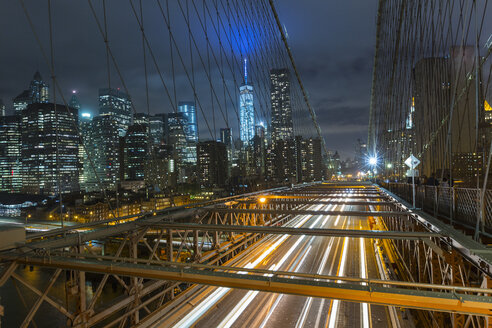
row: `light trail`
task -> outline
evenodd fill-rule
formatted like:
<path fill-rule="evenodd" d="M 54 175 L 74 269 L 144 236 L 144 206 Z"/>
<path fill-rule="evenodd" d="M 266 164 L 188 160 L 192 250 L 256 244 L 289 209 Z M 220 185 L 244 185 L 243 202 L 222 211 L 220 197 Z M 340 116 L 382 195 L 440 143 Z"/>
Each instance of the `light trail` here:
<path fill-rule="evenodd" d="M 258 294 L 258 291 L 249 291 L 236 305 L 233 309 L 222 321 L 217 327 L 224 328 L 230 328 L 243 312 L 245 308 L 249 305 Z M 269 270 L 275 270 L 281 267 L 285 262 L 297 248 L 300 243 L 307 237 L 304 235 L 298 238 L 295 244 L 287 251 L 279 262 L 269 267 Z M 315 227 L 323 217 L 321 214 L 309 227 L 311 229 Z M 325 207 L 325 210 L 330 210 L 334 205 L 329 205 Z M 309 243 L 309 249 L 313 241 L 314 237 L 311 237 Z M 290 236 L 285 235 L 280 239 L 284 240 Z M 255 267 L 260 261 L 253 262 Z M 309 252 L 307 252 L 302 256 L 306 257 Z M 296 227 L 302 226 L 302 224 L 298 224 Z"/>
<path fill-rule="evenodd" d="M 343 276 L 344 274 L 347 255 L 347 251 L 348 247 L 349 237 L 344 237 L 344 240 L 342 253 L 340 267 L 339 271 L 338 276 Z M 339 301 L 340 300 L 334 300 L 330 317 L 328 328 L 335 328 L 336 326 L 336 321 L 338 313 Z M 342 282 L 339 279 L 338 283 Z"/>
<path fill-rule="evenodd" d="M 365 243 L 364 238 L 360 238 L 360 260 L 361 274 L 361 278 L 366 279 L 367 277 L 366 257 L 365 250 Z M 362 311 L 362 321 L 363 325 L 361 325 L 365 328 L 369 328 L 370 327 L 369 316 L 369 307 L 367 303 L 361 303 Z M 367 283 L 363 283 L 364 286 Z"/>
<path fill-rule="evenodd" d="M 185 327 L 200 325 L 228 328 L 235 326 L 253 326 L 262 328 L 278 326 L 282 327 L 291 326 L 300 327 L 311 326 L 315 328 L 322 326 L 333 328 L 355 321 L 363 328 L 370 328 L 372 323 L 371 315 L 384 316 L 379 309 L 372 309 L 368 303 L 362 303 L 358 306 L 346 308 L 345 301 L 320 299 L 310 297 L 294 301 L 294 296 L 282 294 L 268 294 L 257 291 L 233 292 L 231 288 L 216 288 L 218 290 L 205 298 L 190 311 L 197 313 L 188 321 L 184 322 L 184 318 L 174 326 Z M 366 280 L 373 269 L 365 238 L 329 237 L 320 243 L 319 237 L 302 235 L 298 236 L 277 235 L 265 237 L 253 252 L 245 253 L 241 265 L 247 268 L 265 268 L 272 271 L 287 270 L 294 272 L 304 272 L 308 267 L 309 272 L 320 274 L 327 273 L 341 277 L 359 271 L 359 277 Z M 309 229 L 327 226 L 343 230 L 357 223 L 360 230 L 367 229 L 367 222 L 359 220 L 353 220 L 343 215 L 331 216 L 314 214 L 297 216 L 284 225 L 296 228 L 306 225 Z M 343 212 L 352 206 L 346 204 L 338 205 L 314 205 L 306 207 L 316 211 L 338 208 Z M 341 201 L 349 201 L 354 197 L 353 192 L 337 193 Z M 357 309 L 354 314 L 359 313 L 360 319 L 358 315 L 346 317 L 353 309 Z M 376 253 L 376 270 L 381 269 Z M 369 210 L 374 210 L 374 206 L 369 206 Z M 355 259 L 359 254 L 360 260 Z M 339 279 L 334 281 L 342 283 Z M 212 307 L 218 306 L 217 310 Z M 274 274 L 263 274 L 266 276 Z"/>
<path fill-rule="evenodd" d="M 259 328 L 264 328 L 269 319 L 282 299 L 284 295 L 285 294 L 280 294 L 277 298 L 275 302 L 267 314 L 267 315 L 263 321 Z M 305 256 L 309 251 L 311 249 L 311 245 L 310 245 L 305 253 L 301 256 L 301 260 L 296 267 L 295 266 L 294 272 L 298 272 L 307 257 Z M 291 280 L 295 277 L 290 277 Z"/>
<path fill-rule="evenodd" d="M 231 288 L 220 287 L 196 307 L 177 323 L 173 327 L 189 327 L 204 314 L 230 291 Z M 245 267 L 248 268 L 254 268 L 261 262 L 275 249 L 289 237 L 287 234 L 283 236 L 277 236 L 272 240 L 278 239 L 275 243 L 268 248 L 264 253 L 253 262 L 248 263 Z M 294 225 L 294 227 L 300 227 L 306 223 L 314 215 L 305 215 L 293 220 L 301 220 Z M 315 210 L 321 209 L 324 205 L 316 205 Z M 240 274 L 245 274 L 248 272 L 241 271 Z M 247 292 L 250 293 L 258 293 L 256 292 Z M 312 228 L 313 224 L 309 227 Z M 243 298 L 244 302 L 247 301 Z M 300 237 L 304 238 L 305 236 Z M 317 221 L 319 221 L 319 217 Z"/>
<path fill-rule="evenodd" d="M 383 280 L 390 280 L 389 274 L 387 269 L 384 263 L 384 259 L 380 248 L 377 244 L 377 241 L 374 241 L 374 254 L 380 278 Z M 388 311 L 392 327 L 401 328 L 400 322 L 398 319 L 398 312 L 394 306 L 388 306 Z M 371 211 L 375 211 L 374 206 L 370 205 L 369 207 Z M 379 222 L 378 218 L 375 218 L 376 225 L 379 227 Z"/>

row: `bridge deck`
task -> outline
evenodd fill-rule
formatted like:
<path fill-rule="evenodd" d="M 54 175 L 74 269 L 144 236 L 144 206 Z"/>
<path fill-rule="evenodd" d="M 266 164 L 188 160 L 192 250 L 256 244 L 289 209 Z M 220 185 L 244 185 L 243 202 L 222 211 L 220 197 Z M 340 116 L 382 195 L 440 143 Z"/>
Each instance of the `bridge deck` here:
<path fill-rule="evenodd" d="M 227 199 L 221 202 L 199 204 L 196 208 L 185 208 L 164 212 L 63 228 L 32 236 L 24 246 L 0 254 L 3 263 L 11 263 L 0 277 L 0 286 L 6 284 L 9 278 L 19 281 L 70 320 L 77 320 L 77 316 L 51 297 L 25 279 L 19 264 L 72 271 L 79 281 L 85 281 L 85 272 L 102 275 L 94 299 L 101 297 L 110 276 L 126 289 L 136 288 L 141 291 L 136 295 L 123 295 L 110 307 L 87 315 L 84 319 L 92 326 L 107 318 L 120 322 L 117 314 L 135 302 L 137 296 L 142 304 L 154 304 L 155 310 L 143 319 L 142 326 L 166 327 L 192 324 L 198 326 L 219 326 L 225 322 L 256 326 L 267 325 L 272 327 L 301 322 L 322 322 L 330 327 L 335 324 L 347 326 L 359 324 L 359 320 L 377 320 L 390 327 L 394 322 L 406 320 L 395 307 L 404 307 L 410 317 L 426 312 L 410 312 L 418 309 L 440 314 L 444 321 L 448 320 L 443 312 L 484 317 L 492 314 L 492 290 L 488 284 L 477 287 L 449 280 L 439 281 L 425 272 L 415 270 L 421 260 L 445 277 L 447 268 L 476 272 L 475 281 L 482 279 L 486 283 L 492 262 L 488 249 L 437 221 L 409 208 L 407 204 L 383 189 L 377 189 L 377 194 L 348 200 L 346 196 L 334 196 L 329 190 L 323 198 L 324 185 L 294 190 L 298 195 L 291 195 L 285 190 L 259 193 Z M 192 284 L 190 288 L 175 297 L 168 296 L 185 283 Z M 376 211 L 379 205 L 392 207 L 392 211 Z M 79 290 L 80 302 L 85 302 L 85 291 Z M 131 316 L 141 311 L 137 308 L 124 316 Z M 102 250 L 100 244 L 116 245 Z M 258 202 L 259 197 L 267 198 L 266 202 Z M 417 251 L 422 253 L 417 257 L 412 257 Z M 479 270 L 469 270 L 470 264 Z M 284 317 L 278 313 L 290 313 Z"/>

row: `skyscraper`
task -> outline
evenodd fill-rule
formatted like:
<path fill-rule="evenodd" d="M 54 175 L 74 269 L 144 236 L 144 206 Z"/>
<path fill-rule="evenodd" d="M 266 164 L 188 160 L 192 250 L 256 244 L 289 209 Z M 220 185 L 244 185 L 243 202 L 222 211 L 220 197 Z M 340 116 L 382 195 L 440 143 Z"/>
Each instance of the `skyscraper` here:
<path fill-rule="evenodd" d="M 119 136 L 123 137 L 125 135 L 128 128 L 132 123 L 132 111 L 131 100 L 128 94 L 127 94 L 117 89 L 104 88 L 99 90 L 99 110 L 100 114 L 109 114 L 113 115 L 118 131 Z"/>
<path fill-rule="evenodd" d="M 187 116 L 183 113 L 169 113 L 167 116 L 167 139 L 168 137 L 167 143 L 173 147 L 175 156 L 179 164 L 187 161 L 188 152 L 187 149 L 187 142 L 185 132 L 185 128 L 187 125 Z"/>
<path fill-rule="evenodd" d="M 161 133 L 162 133 L 159 137 L 162 143 L 167 145 L 168 143 L 168 114 L 166 113 L 158 113 L 160 114 L 155 114 L 154 117 L 156 121 L 159 120 L 160 122 L 161 128 Z M 152 130 L 153 130 L 152 126 L 152 122 L 151 125 L 151 135 L 153 135 Z M 154 130 L 155 132 L 155 127 Z"/>
<path fill-rule="evenodd" d="M 0 191 L 16 192 L 20 192 L 21 186 L 21 175 L 20 171 L 21 165 L 20 160 L 21 138 L 19 125 L 20 121 L 19 116 L 15 115 L 11 116 L 3 116 L 0 117 Z"/>
<path fill-rule="evenodd" d="M 124 150 L 124 171 L 125 180 L 144 180 L 144 174 L 145 164 L 149 157 L 148 148 L 148 124 L 137 123 L 130 126 L 125 137 Z"/>
<path fill-rule="evenodd" d="M 159 115 L 154 115 L 149 118 L 149 125 L 150 141 L 152 145 L 154 148 L 158 148 L 164 141 L 164 124 L 163 117 Z"/>
<path fill-rule="evenodd" d="M 29 95 L 29 90 L 24 90 L 24 91 L 14 98 L 13 101 L 14 113 L 19 116 L 21 112 L 31 103 L 31 99 Z"/>
<path fill-rule="evenodd" d="M 252 139 L 254 136 L 254 129 L 255 124 L 254 113 L 253 90 L 252 85 L 248 84 L 247 77 L 247 59 L 244 59 L 244 84 L 239 88 L 240 92 L 240 108 L 239 112 L 240 116 L 240 139 L 246 146 L 250 144 Z"/>
<path fill-rule="evenodd" d="M 89 176 L 92 172 L 93 175 L 93 169 L 87 153 L 91 147 L 91 134 L 90 132 L 92 119 L 92 115 L 87 112 L 79 112 L 79 131 L 81 138 L 82 143 L 79 147 L 79 166 L 81 170 L 79 174 L 79 181 L 81 189 L 85 189 Z"/>
<path fill-rule="evenodd" d="M 186 122 L 184 125 L 184 132 L 186 139 L 186 155 L 184 159 L 185 163 L 190 164 L 196 164 L 196 145 L 198 141 L 198 131 L 196 115 L 196 108 L 194 102 L 179 102 L 178 107 L 178 113 L 183 113 L 186 118 Z"/>
<path fill-rule="evenodd" d="M 290 74 L 288 68 L 282 68 L 280 69 L 273 69 L 270 71 L 271 91 L 271 134 L 273 141 L 289 139 L 293 137 L 293 124 L 291 103 L 290 96 Z"/>
<path fill-rule="evenodd" d="M 324 170 L 323 169 L 323 165 L 321 147 L 321 140 L 318 138 L 312 138 L 304 139 L 300 136 L 295 136 L 296 158 L 296 177 L 298 183 L 305 182 L 320 181 L 323 177 Z"/>
<path fill-rule="evenodd" d="M 171 155 L 172 147 L 161 144 L 155 148 L 153 153 L 145 163 L 144 170 L 145 168 L 145 185 L 154 187 L 154 190 L 161 190 L 159 191 L 169 190 L 176 185 L 174 170 L 174 161 Z"/>
<path fill-rule="evenodd" d="M 185 129 L 187 125 L 187 117 L 184 113 L 180 112 L 178 113 L 169 113 L 167 116 L 167 129 L 166 133 L 168 145 L 172 146 L 173 161 L 178 183 L 184 183 L 188 182 L 190 176 L 193 172 L 188 164 L 196 163 L 196 147 L 194 152 L 190 148 L 193 143 L 189 143 L 186 138 Z"/>
<path fill-rule="evenodd" d="M 233 145 L 232 137 L 232 133 L 231 128 L 221 128 L 220 131 L 220 142 L 224 143 L 226 146 L 227 147 L 231 148 Z"/>
<path fill-rule="evenodd" d="M 149 115 L 148 115 L 145 113 L 135 113 L 133 116 L 133 124 L 148 124 L 149 119 Z"/>
<path fill-rule="evenodd" d="M 220 131 L 220 142 L 224 144 L 225 144 L 227 153 L 228 164 L 227 167 L 229 175 L 230 177 L 231 173 L 231 166 L 233 162 L 234 146 L 232 135 L 232 131 L 231 128 L 221 128 Z"/>
<path fill-rule="evenodd" d="M 291 139 L 273 141 L 271 146 L 267 152 L 267 173 L 270 180 L 280 184 L 290 183 L 294 182 L 296 175 L 296 155 L 295 142 L 294 138 L 289 138 Z"/>
<path fill-rule="evenodd" d="M 55 195 L 60 191 L 66 193 L 79 190 L 79 176 L 78 157 L 79 137 L 73 124 L 77 124 L 78 113 L 76 109 L 60 105 L 55 105 L 51 103 L 34 103 L 29 105 L 22 111 L 21 122 L 21 148 L 22 170 L 22 191 L 28 193 L 50 195 Z"/>
<path fill-rule="evenodd" d="M 258 177 L 264 177 L 266 172 L 266 152 L 267 142 L 265 134 L 265 130 L 264 126 L 260 124 L 255 126 L 255 135 L 252 144 L 250 148 L 249 173 Z"/>
<path fill-rule="evenodd" d="M 36 71 L 30 84 L 29 88 L 25 90 L 13 99 L 14 114 L 19 114 L 23 110 L 30 104 L 35 103 L 47 103 L 49 100 L 49 89 L 47 84 L 43 81 L 40 72 Z"/>
<path fill-rule="evenodd" d="M 227 173 L 227 153 L 225 144 L 215 141 L 205 141 L 197 144 L 198 168 L 198 176 L 200 185 L 208 188 L 215 187 L 224 187 L 228 178 Z"/>
<path fill-rule="evenodd" d="M 185 133 L 187 141 L 194 142 L 198 142 L 198 130 L 196 114 L 196 107 L 194 102 L 186 101 L 188 102 L 180 101 L 178 104 L 178 112 L 184 114 L 187 119 L 187 122 L 185 126 Z"/>
<path fill-rule="evenodd" d="M 69 106 L 78 110 L 82 109 L 81 108 L 81 106 L 79 100 L 77 96 L 77 94 L 76 90 L 73 90 L 72 92 L 72 96 L 69 102 Z"/>
<path fill-rule="evenodd" d="M 37 71 L 36 71 L 30 84 L 29 91 L 29 95 L 31 99 L 31 103 L 47 103 L 49 100 L 49 91 L 48 86 L 42 79 L 41 74 Z"/>
<path fill-rule="evenodd" d="M 94 167 L 88 166 L 87 170 L 84 164 L 84 170 L 87 176 L 86 183 L 86 191 L 98 191 L 102 189 L 112 189 L 115 187 L 119 177 L 120 164 L 119 157 L 119 132 L 116 119 L 112 114 L 102 114 L 93 118 L 89 126 L 88 139 L 87 148 L 88 154 L 92 160 Z"/>
<path fill-rule="evenodd" d="M 6 116 L 6 109 L 5 104 L 4 104 L 2 99 L 0 99 L 0 116 Z"/>
<path fill-rule="evenodd" d="M 259 122 L 261 123 L 255 126 L 255 136 L 256 136 L 264 143 L 264 147 L 267 147 L 268 145 L 267 135 L 265 126 L 263 122 Z"/>

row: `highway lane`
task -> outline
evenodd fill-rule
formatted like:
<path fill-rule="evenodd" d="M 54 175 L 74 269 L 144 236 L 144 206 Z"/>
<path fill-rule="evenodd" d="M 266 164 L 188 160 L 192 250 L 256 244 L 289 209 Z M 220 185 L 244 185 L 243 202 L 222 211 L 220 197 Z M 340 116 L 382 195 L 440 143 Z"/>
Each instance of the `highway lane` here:
<path fill-rule="evenodd" d="M 199 287 L 188 300 L 188 304 L 161 321 L 157 327 L 283 327 L 391 327 L 391 311 L 386 307 L 291 295 L 210 287 Z M 381 278 L 377 257 L 373 240 L 359 238 L 335 237 L 297 236 L 278 235 L 265 237 L 234 265 L 255 268 L 358 277 Z M 369 229 L 368 219 L 338 216 L 304 215 L 296 217 L 285 226 L 317 228 L 358 229 Z M 324 210 L 367 210 L 364 206 L 330 205 L 312 205 L 309 209 Z M 341 200 L 351 195 L 340 194 Z"/>
<path fill-rule="evenodd" d="M 54 229 L 61 228 L 61 221 L 55 221 L 35 219 L 29 219 L 14 217 L 0 217 L 0 225 L 7 225 L 24 227 L 27 232 L 33 232 L 48 231 Z M 64 224 L 66 226 L 73 226 L 79 224 L 78 222 L 69 221 L 65 221 Z"/>

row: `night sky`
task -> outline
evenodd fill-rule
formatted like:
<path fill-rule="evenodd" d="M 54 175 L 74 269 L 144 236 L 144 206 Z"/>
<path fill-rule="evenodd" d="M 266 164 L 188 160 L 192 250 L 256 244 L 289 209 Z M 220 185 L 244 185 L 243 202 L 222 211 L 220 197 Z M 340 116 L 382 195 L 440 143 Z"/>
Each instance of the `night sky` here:
<path fill-rule="evenodd" d="M 343 157 L 353 157 L 357 137 L 366 140 L 375 38 L 375 28 L 377 1 L 359 1 L 277 0 L 277 10 L 288 34 L 290 44 L 304 83 L 316 112 L 329 149 L 338 150 Z M 73 89 L 77 90 L 83 109 L 97 113 L 97 88 L 107 86 L 105 51 L 103 42 L 86 1 L 69 1 L 53 0 L 54 39 L 55 63 L 58 78 L 64 90 L 64 96 L 68 99 Z M 12 99 L 27 87 L 35 71 L 39 69 L 45 81 L 51 85 L 49 70 L 44 61 L 18 1 L 11 1 L 0 4 L 0 97 L 10 110 Z M 128 40 L 139 40 L 140 33 L 127 1 L 108 0 L 110 40 L 130 90 L 141 89 L 145 82 L 141 66 L 134 63 L 142 63 L 141 43 L 129 44 Z M 46 1 L 24 0 L 45 48 L 49 51 Z M 170 111 L 165 105 L 164 94 L 157 74 L 150 68 L 149 73 L 150 108 L 153 113 Z M 153 11 L 149 7 L 146 30 L 150 39 L 166 32 L 161 22 L 152 22 Z M 177 69 L 178 100 L 191 97 L 184 73 Z M 144 111 L 145 103 L 143 92 L 131 92 L 135 104 Z M 117 75 L 112 73 L 113 88 L 120 86 Z M 101 1 L 93 1 L 95 6 Z M 156 54 L 160 50 L 156 44 Z"/>

